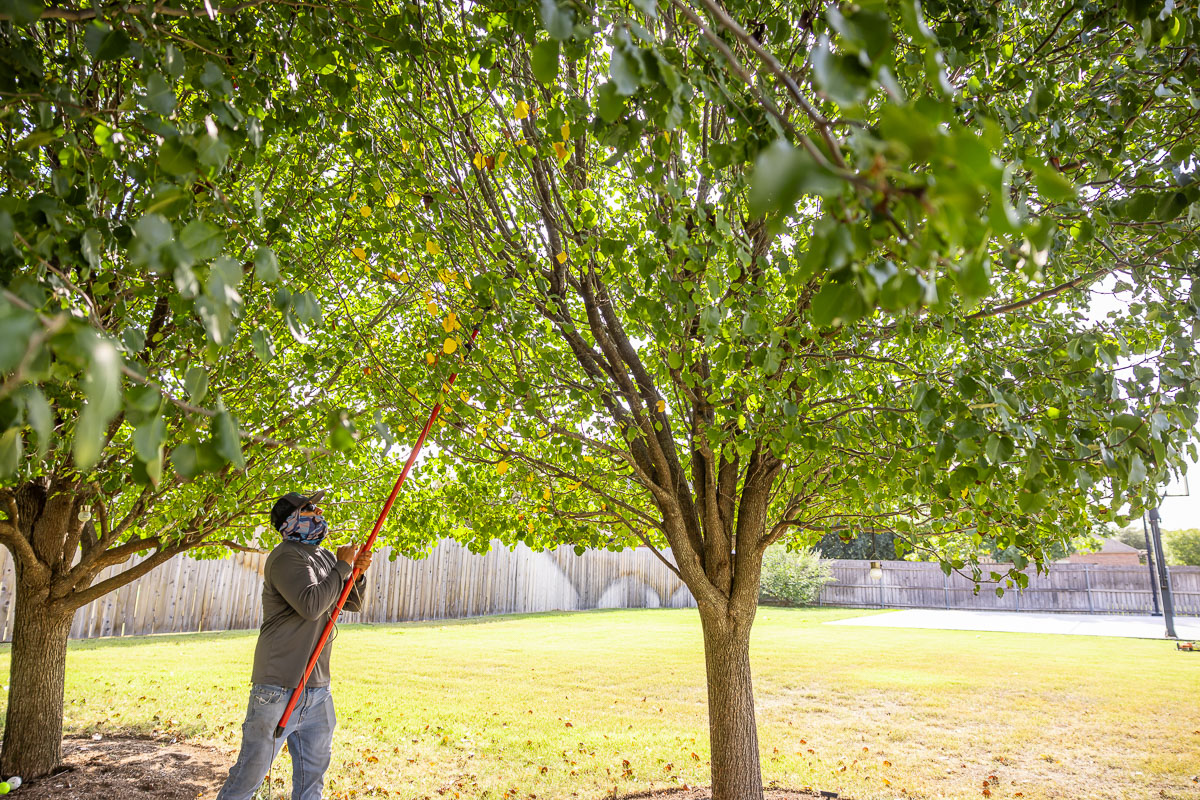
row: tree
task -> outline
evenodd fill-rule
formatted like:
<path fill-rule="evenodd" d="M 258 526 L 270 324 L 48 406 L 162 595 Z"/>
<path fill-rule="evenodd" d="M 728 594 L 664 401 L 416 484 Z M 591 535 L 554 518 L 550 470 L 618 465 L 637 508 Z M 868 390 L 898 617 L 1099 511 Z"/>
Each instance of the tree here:
<path fill-rule="evenodd" d="M 1173 564 L 1191 566 L 1200 566 L 1200 529 L 1183 529 L 1164 532 L 1165 545 L 1167 549 L 1168 561 Z"/>
<path fill-rule="evenodd" d="M 451 402 L 436 468 L 444 505 L 458 512 L 446 531 L 481 548 L 491 539 L 577 547 L 670 546 L 672 564 L 698 601 L 706 653 L 714 799 L 762 797 L 748 647 L 765 548 L 783 539 L 810 546 L 832 529 L 891 530 L 898 548 L 928 547 L 942 553 L 943 570 L 1024 586 L 1026 565 L 1045 566 L 1052 544 L 1130 504 L 1133 515 L 1183 453 L 1196 418 L 1196 186 L 1193 181 L 1197 26 L 1192 14 L 1133 2 L 1111 5 L 871 2 L 833 6 L 707 0 L 584 5 L 546 0 L 535 11 L 510 4 L 434 2 L 398 12 L 409 50 L 360 64 L 363 83 L 352 125 L 369 131 L 395 191 L 423 199 L 404 235 L 443 266 L 428 291 L 426 392 Z M 443 381 L 462 364 L 461 332 L 479 319 L 483 345 L 451 395 Z M 977 562 L 984 541 L 1015 550 L 1013 563 L 986 575 Z"/>
<path fill-rule="evenodd" d="M 368 407 L 357 328 L 371 329 L 410 293 L 380 266 L 367 263 L 363 246 L 388 241 L 388 223 L 357 197 L 352 172 L 362 142 L 345 134 L 341 112 L 355 85 L 352 65 L 370 38 L 339 36 L 360 10 L 347 4 L 298 15 L 289 4 L 238 11 L 158 6 L 75 10 L 19 1 L 5 4 L 0 26 L 5 151 L 0 198 L 0 477 L 0 542 L 13 553 L 17 577 L 13 653 L 0 773 L 37 777 L 59 764 L 66 640 L 74 611 L 187 550 L 208 556 L 256 544 L 271 500 L 287 488 L 338 485 L 341 498 L 351 502 L 378 494 L 379 449 L 351 450 L 360 437 L 389 445 L 394 431 Z M 102 569 L 124 564 L 125 570 L 94 584 Z"/>

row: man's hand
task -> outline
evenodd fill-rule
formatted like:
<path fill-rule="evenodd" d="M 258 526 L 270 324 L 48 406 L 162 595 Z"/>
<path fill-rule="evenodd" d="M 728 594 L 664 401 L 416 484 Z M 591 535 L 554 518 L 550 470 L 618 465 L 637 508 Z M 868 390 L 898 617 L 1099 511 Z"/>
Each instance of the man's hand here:
<path fill-rule="evenodd" d="M 353 544 L 338 546 L 336 554 L 337 559 L 357 568 L 361 572 L 365 572 L 372 562 L 372 551 L 367 551 L 364 552 L 355 559 L 355 554 L 358 550 L 358 546 Z"/>

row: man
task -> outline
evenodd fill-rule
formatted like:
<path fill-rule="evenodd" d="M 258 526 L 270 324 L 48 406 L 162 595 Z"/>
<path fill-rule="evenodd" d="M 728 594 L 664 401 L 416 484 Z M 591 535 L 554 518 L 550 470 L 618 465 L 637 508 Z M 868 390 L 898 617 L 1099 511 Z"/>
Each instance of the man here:
<path fill-rule="evenodd" d="M 369 551 L 355 558 L 356 545 L 338 546 L 336 556 L 319 546 L 328 531 L 322 511 L 317 505 L 325 494 L 322 490 L 307 496 L 293 492 L 278 499 L 271 510 L 271 522 L 284 539 L 268 556 L 264 570 L 263 619 L 254 657 L 252 685 L 240 752 L 216 800 L 251 800 L 286 740 L 293 763 L 293 800 L 321 800 L 325 773 L 330 763 L 332 737 L 336 720 L 330 688 L 329 665 L 332 639 L 326 644 L 280 738 L 274 733 L 293 688 L 298 687 L 307 663 L 343 587 L 355 567 L 364 572 L 372 563 Z M 362 603 L 362 578 L 349 593 L 344 609 L 358 612 Z"/>

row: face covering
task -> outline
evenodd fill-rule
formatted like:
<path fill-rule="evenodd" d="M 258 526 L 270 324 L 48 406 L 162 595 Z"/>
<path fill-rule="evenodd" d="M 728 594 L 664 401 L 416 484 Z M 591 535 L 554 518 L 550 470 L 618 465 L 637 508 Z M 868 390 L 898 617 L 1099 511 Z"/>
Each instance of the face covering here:
<path fill-rule="evenodd" d="M 319 544 L 326 537 L 328 529 L 326 522 L 322 514 L 306 516 L 301 516 L 299 508 L 285 520 L 280 532 L 285 539 L 311 545 Z"/>

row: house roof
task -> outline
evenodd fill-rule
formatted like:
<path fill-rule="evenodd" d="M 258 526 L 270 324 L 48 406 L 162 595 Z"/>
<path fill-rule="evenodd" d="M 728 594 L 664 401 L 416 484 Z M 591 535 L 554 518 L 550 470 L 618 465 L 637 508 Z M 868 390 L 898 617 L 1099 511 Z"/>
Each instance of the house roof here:
<path fill-rule="evenodd" d="M 1115 538 L 1106 538 L 1100 551 L 1102 553 L 1140 553 L 1138 549 L 1126 544 Z"/>

